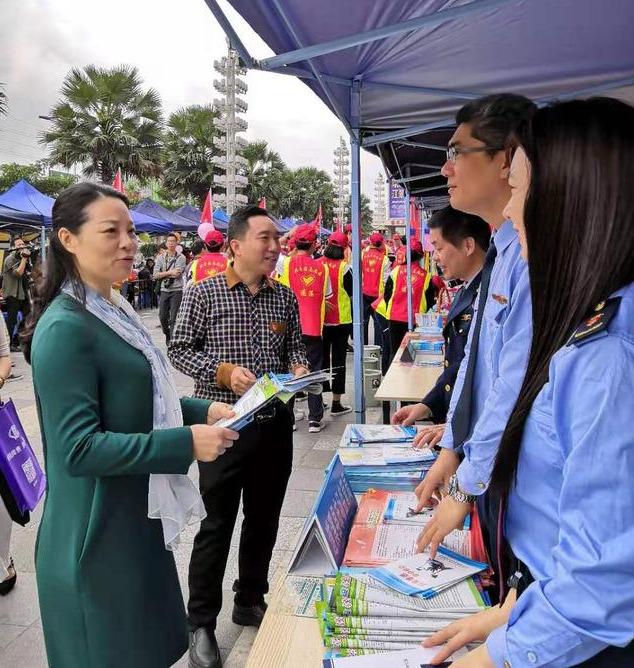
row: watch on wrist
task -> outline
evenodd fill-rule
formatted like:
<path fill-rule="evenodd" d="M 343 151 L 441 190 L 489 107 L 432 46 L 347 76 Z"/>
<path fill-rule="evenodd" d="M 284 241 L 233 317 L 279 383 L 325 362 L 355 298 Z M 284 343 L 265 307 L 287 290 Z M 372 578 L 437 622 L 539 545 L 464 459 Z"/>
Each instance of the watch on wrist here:
<path fill-rule="evenodd" d="M 475 502 L 477 496 L 468 494 L 460 490 L 458 481 L 457 474 L 453 474 L 449 480 L 448 491 L 448 496 L 449 496 L 458 502 L 471 504 Z"/>

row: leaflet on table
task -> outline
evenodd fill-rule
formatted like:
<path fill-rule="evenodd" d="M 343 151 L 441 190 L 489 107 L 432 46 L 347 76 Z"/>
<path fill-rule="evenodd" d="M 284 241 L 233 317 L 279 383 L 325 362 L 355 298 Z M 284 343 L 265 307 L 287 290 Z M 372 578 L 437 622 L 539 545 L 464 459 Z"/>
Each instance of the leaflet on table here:
<path fill-rule="evenodd" d="M 434 512 L 434 508 L 424 508 L 417 512 L 418 498 L 415 493 L 391 493 L 384 514 L 384 522 L 391 523 L 389 522 L 399 523 L 414 524 L 420 527 L 424 526 L 432 519 Z"/>
<path fill-rule="evenodd" d="M 397 591 L 410 595 L 419 594 L 426 598 L 430 598 L 436 595 L 441 591 L 475 574 L 488 568 L 488 564 L 477 562 L 444 547 L 439 546 L 435 559 L 431 559 L 428 552 L 420 553 L 375 569 L 371 574 L 374 578 Z"/>
<path fill-rule="evenodd" d="M 323 668 L 424 668 L 431 667 L 429 663 L 441 648 L 425 648 L 419 647 L 402 651 L 336 658 L 323 659 Z M 445 668 L 460 657 L 466 655 L 466 650 L 462 649 L 454 653 L 446 663 L 437 664 L 436 668 Z"/>
<path fill-rule="evenodd" d="M 368 425 L 357 424 L 350 425 L 349 436 L 349 441 L 367 444 L 379 442 L 381 443 L 412 441 L 415 436 L 417 431 L 415 427 L 395 425 Z"/>
<path fill-rule="evenodd" d="M 385 524 L 371 525 L 357 525 L 352 526 L 343 560 L 344 564 L 350 566 L 375 566 L 384 564 L 413 555 L 416 551 L 416 542 L 420 533 L 420 527 L 413 525 Z"/>
<path fill-rule="evenodd" d="M 319 577 L 287 575 L 284 582 L 285 592 L 284 600 L 289 603 L 289 612 L 295 616 L 308 617 L 315 617 L 315 603 L 321 599 L 322 595 L 322 578 Z"/>
<path fill-rule="evenodd" d="M 355 599 L 340 597 L 334 597 L 331 607 L 332 611 L 344 616 L 383 617 L 411 617 L 415 611 L 411 608 L 403 608 L 385 604 L 365 601 Z M 453 620 L 461 618 L 465 615 L 463 611 L 444 612 L 420 610 L 415 613 L 421 617 L 432 617 L 440 619 Z"/>
<path fill-rule="evenodd" d="M 324 639 L 325 646 L 329 648 L 357 648 L 384 649 L 393 651 L 407 649 L 413 649 L 420 646 L 420 640 L 408 641 L 391 641 L 375 639 L 360 639 L 344 637 L 331 636 Z"/>
<path fill-rule="evenodd" d="M 355 629 L 372 629 L 396 631 L 425 631 L 432 633 L 442 629 L 447 625 L 447 621 L 443 619 L 414 617 L 390 618 L 374 617 L 344 616 L 329 612 L 324 613 L 325 624 L 332 629 L 342 628 Z"/>
<path fill-rule="evenodd" d="M 417 449 L 405 444 L 372 444 L 372 447 L 354 448 L 340 448 L 338 452 L 343 464 L 348 467 L 357 466 L 381 467 L 389 465 L 426 462 L 433 463 L 436 456 L 428 449 Z M 407 445 L 407 447 L 398 447 L 402 445 Z"/>
<path fill-rule="evenodd" d="M 370 575 L 360 575 L 355 577 L 339 573 L 335 576 L 335 582 L 329 593 L 331 604 L 339 597 L 348 597 L 360 602 L 392 606 L 403 609 L 419 612 L 456 612 L 469 613 L 478 612 L 487 606 L 472 577 L 447 589 L 431 599 L 425 599 L 400 593 L 384 585 Z"/>

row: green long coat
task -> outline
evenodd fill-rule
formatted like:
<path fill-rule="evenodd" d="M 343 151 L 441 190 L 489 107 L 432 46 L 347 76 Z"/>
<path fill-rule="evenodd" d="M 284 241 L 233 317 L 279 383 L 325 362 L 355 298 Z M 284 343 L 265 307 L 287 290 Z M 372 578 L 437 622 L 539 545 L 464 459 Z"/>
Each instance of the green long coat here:
<path fill-rule="evenodd" d="M 32 348 L 33 377 L 43 438 L 48 491 L 36 547 L 36 568 L 40 608 L 50 668 L 161 668 L 173 665 L 187 649 L 186 617 L 173 556 L 164 546 L 161 522 L 147 518 L 149 473 L 186 473 L 192 460 L 192 432 L 186 427 L 153 431 L 152 373 L 145 357 L 67 295 L 60 295 L 53 301 L 37 325 Z M 185 424 L 205 423 L 209 401 L 182 399 Z"/>

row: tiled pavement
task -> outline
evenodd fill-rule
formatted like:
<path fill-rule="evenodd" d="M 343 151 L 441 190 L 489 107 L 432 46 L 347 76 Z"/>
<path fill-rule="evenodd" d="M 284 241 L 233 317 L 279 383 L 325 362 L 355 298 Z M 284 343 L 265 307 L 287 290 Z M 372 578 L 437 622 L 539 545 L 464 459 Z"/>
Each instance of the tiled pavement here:
<path fill-rule="evenodd" d="M 33 514 L 30 524 L 24 528 L 15 526 L 12 537 L 11 550 L 18 572 L 18 580 L 15 588 L 8 596 L 0 598 L 0 667 L 5 668 L 43 668 L 47 666 L 38 606 L 33 557 L 35 541 L 42 505 Z M 323 479 L 323 471 L 332 456 L 347 421 L 352 421 L 354 413 L 332 419 L 326 411 L 326 427 L 320 434 L 308 434 L 306 420 L 299 422 L 294 441 L 295 448 L 293 469 L 282 512 L 278 536 L 270 569 L 270 576 L 288 562 L 301 528 Z M 218 620 L 217 637 L 226 668 L 241 668 L 244 664 L 255 635 L 255 630 L 234 625 L 230 619 L 232 602 L 231 584 L 237 575 L 237 550 L 240 520 L 236 524 L 224 582 L 225 600 L 223 610 Z M 15 372 L 23 374 L 23 379 L 8 382 L 1 398 L 11 397 L 15 403 L 28 436 L 39 457 L 42 453 L 30 372 L 21 354 L 14 354 Z M 181 545 L 175 556 L 183 593 L 187 598 L 187 569 L 196 527 L 191 527 L 187 532 Z M 156 341 L 162 344 L 163 338 L 155 312 L 147 312 L 143 316 Z M 175 371 L 174 376 L 182 394 L 189 394 L 193 388 L 191 379 Z M 380 421 L 380 410 L 370 409 L 367 416 L 369 421 L 376 422 Z M 353 389 L 350 355 L 348 361 L 348 388 Z M 188 664 L 184 656 L 175 666 L 181 667 Z M 351 404 L 352 396 L 345 396 L 344 400 Z M 298 403 L 299 408 L 305 408 L 305 404 Z M 195 476 L 195 465 L 190 472 Z"/>

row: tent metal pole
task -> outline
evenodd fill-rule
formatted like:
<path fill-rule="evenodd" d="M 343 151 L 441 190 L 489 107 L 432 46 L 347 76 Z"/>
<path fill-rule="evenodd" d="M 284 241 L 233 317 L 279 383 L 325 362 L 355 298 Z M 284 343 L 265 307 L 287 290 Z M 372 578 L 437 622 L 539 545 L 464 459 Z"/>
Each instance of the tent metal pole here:
<path fill-rule="evenodd" d="M 282 68 L 271 70 L 270 71 L 277 74 L 281 74 L 295 76 L 299 78 L 313 80 L 317 80 L 320 78 L 328 83 L 332 83 L 346 87 L 351 88 L 353 83 L 352 79 L 348 79 L 331 75 L 329 75 L 319 72 L 317 78 L 311 71 L 298 67 L 287 66 Z M 253 71 L 259 71 L 263 72 L 268 70 L 262 70 L 257 68 Z"/>
<path fill-rule="evenodd" d="M 437 170 L 439 166 L 438 165 L 423 163 L 407 163 L 410 167 L 415 168 L 428 168 Z"/>
<path fill-rule="evenodd" d="M 40 255 L 42 267 L 46 261 L 46 246 L 45 248 L 46 238 L 45 227 L 43 224 L 40 231 Z"/>
<path fill-rule="evenodd" d="M 454 118 L 448 118 L 423 124 L 412 126 L 398 130 L 391 131 L 370 136 L 364 138 L 362 144 L 365 147 L 372 146 L 390 141 L 402 139 L 406 139 L 412 136 L 420 134 L 429 130 L 450 127 L 456 124 Z M 446 150 L 446 147 L 442 147 L 431 144 L 426 147 L 439 150 Z"/>
<path fill-rule="evenodd" d="M 445 183 L 446 184 L 426 188 L 420 189 L 414 191 L 413 190 L 411 194 L 415 195 L 447 187 L 447 184 Z"/>
<path fill-rule="evenodd" d="M 398 141 L 398 143 L 403 145 L 408 146 L 419 148 L 424 148 L 437 151 L 446 152 L 447 148 L 448 147 L 426 142 L 406 141 Z"/>
<path fill-rule="evenodd" d="M 412 279 L 411 242 L 411 209 L 410 205 L 411 199 L 409 190 L 406 190 L 405 214 L 406 238 L 407 284 L 407 305 L 408 327 L 409 332 L 413 329 L 413 303 L 412 296 L 413 292 Z M 406 166 L 406 178 L 409 178 L 410 172 L 410 168 Z"/>
<path fill-rule="evenodd" d="M 238 36 L 230 22 L 218 4 L 216 0 L 205 0 L 205 2 L 212 13 L 229 39 L 231 46 L 237 51 L 247 68 L 255 68 L 255 62 L 241 40 Z"/>
<path fill-rule="evenodd" d="M 459 91 L 417 86 L 374 81 L 364 79 L 364 87 L 415 93 L 423 95 L 434 95 L 463 100 L 467 100 L 478 99 L 482 94 Z"/>
<path fill-rule="evenodd" d="M 362 294 L 361 231 L 360 198 L 360 135 L 358 129 L 353 129 L 350 134 L 351 172 L 351 214 L 352 236 L 352 252 L 351 256 L 353 284 L 353 301 L 352 305 L 353 319 L 353 344 L 354 352 L 353 357 L 355 385 L 354 399 L 355 403 L 355 422 L 362 424 L 366 422 L 365 407 L 363 363 L 364 348 L 363 327 L 364 310 Z M 353 123 L 359 122 L 358 114 L 360 107 L 360 83 L 355 81 L 351 93 L 351 107 Z"/>
<path fill-rule="evenodd" d="M 351 133 L 352 129 L 345 115 L 340 108 L 338 103 L 333 96 L 326 83 L 323 79 L 309 57 L 306 61 L 312 73 L 315 77 L 320 87 L 326 96 L 332 108 L 335 112 L 337 116 L 347 130 Z M 270 0 L 289 35 L 296 45 L 301 48 L 302 44 L 297 34 L 285 12 L 281 6 L 279 0 Z M 261 61 L 260 65 L 265 62 Z"/>
<path fill-rule="evenodd" d="M 562 101 L 574 99 L 578 97 L 586 97 L 606 91 L 620 88 L 630 86 L 634 84 L 634 76 L 621 79 L 610 82 L 607 82 L 588 87 L 584 89 L 574 91 L 570 93 L 565 93 L 554 98 L 540 98 L 536 103 L 541 106 L 553 101 Z"/>
<path fill-rule="evenodd" d="M 395 24 L 340 38 L 319 44 L 301 48 L 271 57 L 260 61 L 260 66 L 267 70 L 350 48 L 389 37 L 413 31 L 425 27 L 433 27 L 445 22 L 458 18 L 491 9 L 510 2 L 512 0 L 479 0 L 479 1 L 428 14 Z"/>
<path fill-rule="evenodd" d="M 400 179 L 397 181 L 402 184 L 415 181 L 423 180 L 435 177 L 442 175 L 440 171 L 418 176 L 412 176 Z M 407 165 L 407 169 L 409 172 L 410 165 Z"/>

